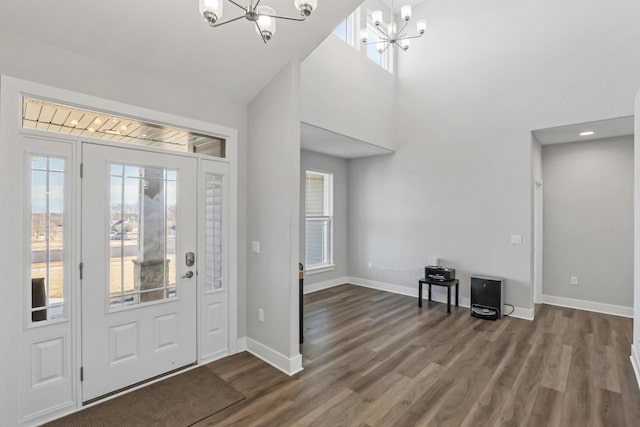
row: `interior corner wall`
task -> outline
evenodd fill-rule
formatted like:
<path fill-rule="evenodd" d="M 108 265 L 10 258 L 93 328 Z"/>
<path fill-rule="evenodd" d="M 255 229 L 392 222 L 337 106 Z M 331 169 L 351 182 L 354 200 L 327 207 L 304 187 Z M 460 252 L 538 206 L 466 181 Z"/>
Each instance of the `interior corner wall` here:
<path fill-rule="evenodd" d="M 531 282 L 531 130 L 632 115 L 634 98 L 640 84 L 639 27 L 640 3 L 618 0 L 606 3 L 576 0 L 523 2 L 459 0 L 431 0 L 414 6 L 413 19 L 426 18 L 429 24 L 424 38 L 414 40 L 408 53 L 398 55 L 396 153 L 392 156 L 352 160 L 349 166 L 349 276 L 405 286 L 410 291 L 415 290 L 420 270 L 430 256 L 439 256 L 444 264 L 456 268 L 461 281 L 460 297 L 469 297 L 469 275 L 482 273 L 506 278 L 505 302 L 530 310 L 534 308 Z M 522 245 L 511 245 L 511 235 L 522 235 Z M 395 272 L 376 268 L 376 264 L 409 271 Z M 599 58 L 597 67 L 593 67 L 593 58 Z M 367 262 L 372 262 L 375 268 L 367 269 Z"/>
<path fill-rule="evenodd" d="M 639 385 L 640 383 L 640 286 L 640 92 L 638 92 L 635 102 L 635 128 L 634 151 L 634 222 L 635 226 L 634 233 L 634 309 L 633 332 L 632 353 L 631 357 L 635 364 L 636 374 Z"/>
<path fill-rule="evenodd" d="M 300 98 L 300 63 L 290 63 L 252 100 L 249 106 L 248 195 L 248 239 L 260 243 L 260 253 L 250 253 L 248 261 L 248 320 L 248 337 L 287 357 L 299 356 L 298 335 L 298 295 L 300 164 L 300 118 L 299 114 Z M 258 309 L 264 310 L 264 322 L 258 321 Z"/>
<path fill-rule="evenodd" d="M 302 63 L 301 85 L 302 97 L 302 106 L 301 121 L 337 133 L 389 149 L 393 149 L 395 86 L 395 76 L 378 66 L 359 51 L 334 35 L 329 35 Z"/>
<path fill-rule="evenodd" d="M 632 308 L 633 303 L 634 157 L 633 136 L 612 138 L 542 146 L 542 161 L 544 184 L 544 295 L 575 299 Z M 569 280 L 573 276 L 578 277 L 578 286 L 573 286 Z"/>
<path fill-rule="evenodd" d="M 307 273 L 304 278 L 304 284 L 305 288 L 318 283 L 347 277 L 348 273 L 347 268 L 348 264 L 347 251 L 348 244 L 347 237 L 347 176 L 348 160 L 314 152 L 301 150 L 300 187 L 300 262 L 305 263 L 305 241 L 305 170 L 312 170 L 324 172 L 329 172 L 333 174 L 333 262 L 335 266 L 333 270 L 320 273 L 311 274 Z"/>

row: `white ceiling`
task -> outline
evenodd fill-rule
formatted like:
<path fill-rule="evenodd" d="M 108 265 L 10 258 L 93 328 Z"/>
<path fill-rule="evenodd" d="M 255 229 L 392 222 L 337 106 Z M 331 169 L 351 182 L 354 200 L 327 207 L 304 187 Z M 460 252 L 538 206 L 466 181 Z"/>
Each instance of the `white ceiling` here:
<path fill-rule="evenodd" d="M 392 154 L 393 151 L 356 139 L 336 133 L 305 123 L 301 123 L 301 147 L 302 149 L 329 155 L 341 158 L 350 159 L 388 154 Z"/>
<path fill-rule="evenodd" d="M 311 17 L 304 23 L 279 20 L 276 34 L 268 45 L 264 45 L 251 22 L 244 19 L 215 29 L 209 27 L 199 13 L 197 0 L 162 0 L 146 1 L 118 0 L 103 1 L 69 0 L 60 1 L 42 0 L 0 0 L 0 27 L 8 32 L 60 47 L 128 69 L 156 74 L 172 80 L 188 81 L 213 93 L 223 93 L 241 102 L 248 102 L 291 60 L 301 60 L 326 38 L 340 21 L 356 8 L 362 0 L 321 0 Z M 263 0 L 263 4 L 272 6 L 279 15 L 298 16 L 293 0 Z M 243 11 L 225 0 L 223 20 L 237 16 Z M 243 5 L 249 0 L 237 0 Z"/>
<path fill-rule="evenodd" d="M 597 121 L 550 128 L 533 131 L 534 137 L 543 145 L 582 141 L 632 135 L 634 134 L 634 116 L 623 117 Z M 590 136 L 580 136 L 581 132 L 593 131 L 594 134 Z"/>

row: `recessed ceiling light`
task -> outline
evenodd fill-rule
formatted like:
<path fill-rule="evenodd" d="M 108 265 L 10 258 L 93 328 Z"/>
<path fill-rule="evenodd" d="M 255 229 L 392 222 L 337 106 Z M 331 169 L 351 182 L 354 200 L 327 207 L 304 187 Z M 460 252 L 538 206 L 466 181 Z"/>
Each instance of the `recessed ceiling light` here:
<path fill-rule="evenodd" d="M 98 125 L 102 124 L 102 120 L 100 118 L 96 118 L 94 122 Z"/>
<path fill-rule="evenodd" d="M 77 127 L 78 121 L 74 119 L 75 120 L 71 120 L 70 125 L 75 127 L 76 125 Z"/>
<path fill-rule="evenodd" d="M 145 138 L 148 136 L 146 134 L 142 134 L 141 137 L 141 138 Z"/>
<path fill-rule="evenodd" d="M 95 132 L 95 129 L 91 127 L 90 126 L 87 130 L 90 132 Z"/>
<path fill-rule="evenodd" d="M 591 136 L 595 134 L 595 132 L 593 131 L 584 131 L 586 132 L 582 132 L 578 135 L 583 136 Z"/>
<path fill-rule="evenodd" d="M 127 126 L 123 125 L 120 127 L 120 130 L 124 132 L 125 131 L 127 130 Z"/>

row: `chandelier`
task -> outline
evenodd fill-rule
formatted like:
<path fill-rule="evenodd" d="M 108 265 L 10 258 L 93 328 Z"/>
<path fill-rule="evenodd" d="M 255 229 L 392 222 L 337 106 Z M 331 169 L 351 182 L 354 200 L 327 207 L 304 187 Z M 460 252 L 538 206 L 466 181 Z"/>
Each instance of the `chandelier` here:
<path fill-rule="evenodd" d="M 365 28 L 360 30 L 360 34 L 361 42 L 367 45 L 375 44 L 378 52 L 382 54 L 391 46 L 399 46 L 403 51 L 407 51 L 410 45 L 410 40 L 422 37 L 426 30 L 426 20 L 422 19 L 417 22 L 417 34 L 411 35 L 405 31 L 411 18 L 412 12 L 411 5 L 405 5 L 401 7 L 400 13 L 403 23 L 399 31 L 397 28 L 394 18 L 393 0 L 391 2 L 391 22 L 384 29 L 383 14 L 381 10 L 372 11 L 371 18 L 376 30 L 377 41 L 369 42 L 369 31 Z"/>
<path fill-rule="evenodd" d="M 276 31 L 276 19 L 281 19 L 295 21 L 303 21 L 317 8 L 317 0 L 294 0 L 294 3 L 300 14 L 300 17 L 296 17 L 278 16 L 272 7 L 265 5 L 260 5 L 261 0 L 250 0 L 248 6 L 243 6 L 235 0 L 226 0 L 242 12 L 239 16 L 220 22 L 219 21 L 222 17 L 224 0 L 199 0 L 199 6 L 200 12 L 211 27 L 218 27 L 238 20 L 245 19 L 254 23 L 256 31 L 261 37 L 265 44 L 273 37 Z"/>

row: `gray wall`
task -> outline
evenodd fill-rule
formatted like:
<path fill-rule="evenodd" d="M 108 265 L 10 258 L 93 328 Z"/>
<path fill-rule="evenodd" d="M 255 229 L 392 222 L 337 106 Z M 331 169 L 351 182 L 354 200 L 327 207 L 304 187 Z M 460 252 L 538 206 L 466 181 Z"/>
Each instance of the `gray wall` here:
<path fill-rule="evenodd" d="M 298 62 L 286 66 L 249 104 L 248 195 L 248 239 L 261 242 L 261 253 L 249 255 L 248 262 L 247 317 L 247 336 L 288 357 L 299 355 L 298 342 L 298 287 L 299 227 L 300 109 L 299 90 L 300 66 Z M 264 323 L 258 320 L 258 309 L 263 309 L 265 317 Z"/>
<path fill-rule="evenodd" d="M 544 273 L 543 294 L 630 307 L 633 302 L 634 164 L 633 136 L 608 139 L 542 146 L 542 159 L 544 186 Z M 579 286 L 571 286 L 570 276 L 578 276 Z"/>
<path fill-rule="evenodd" d="M 302 121 L 341 134 L 387 148 L 393 148 L 393 118 L 395 99 L 395 76 L 377 65 L 360 52 L 335 36 L 330 36 L 302 62 Z M 337 98 L 344 101 L 336 102 Z"/>
<path fill-rule="evenodd" d="M 398 55 L 395 155 L 351 161 L 349 173 L 349 272 L 353 276 L 403 285 L 414 291 L 418 271 L 396 273 L 367 269 L 367 261 L 385 260 L 390 267 L 407 268 L 424 264 L 428 256 L 439 256 L 460 273 L 462 297 L 469 296 L 469 274 L 482 273 L 504 277 L 507 281 L 505 296 L 506 302 L 532 311 L 531 260 L 531 130 L 633 114 L 633 97 L 640 85 L 640 58 L 637 54 L 640 32 L 637 22 L 640 3 L 620 0 L 607 3 L 575 0 L 524 2 L 458 0 L 433 0 L 415 5 L 412 15 L 430 20 L 425 37 L 414 40 L 408 53 Z M 557 37 L 567 31 L 567 22 L 594 22 L 595 15 L 599 17 L 587 32 L 576 29 L 573 37 Z M 523 235 L 523 245 L 510 245 L 510 235 Z M 596 58 L 607 58 L 594 67 L 592 61 Z"/>
<path fill-rule="evenodd" d="M 333 252 L 335 270 L 305 276 L 305 287 L 312 284 L 348 276 L 347 265 L 348 261 L 347 254 L 347 176 L 348 160 L 305 150 L 301 150 L 300 184 L 300 261 L 305 263 L 305 171 L 308 169 L 334 173 L 334 233 Z"/>

